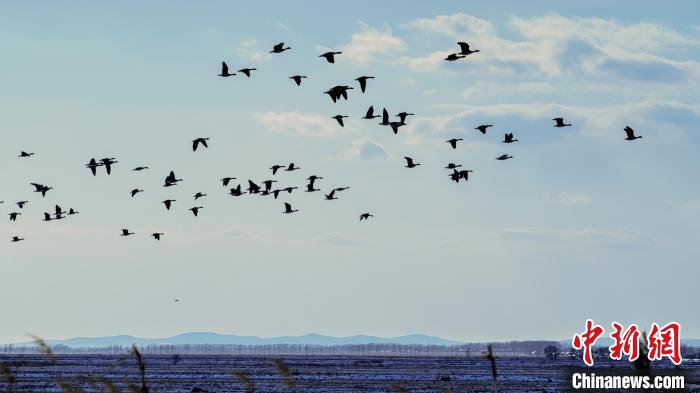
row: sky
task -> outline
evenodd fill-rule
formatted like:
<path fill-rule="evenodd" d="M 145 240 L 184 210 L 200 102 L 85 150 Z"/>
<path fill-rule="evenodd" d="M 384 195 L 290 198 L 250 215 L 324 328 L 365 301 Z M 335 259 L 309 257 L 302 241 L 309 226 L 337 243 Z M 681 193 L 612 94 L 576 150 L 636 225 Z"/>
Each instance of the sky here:
<path fill-rule="evenodd" d="M 590 317 L 602 325 L 680 321 L 684 337 L 700 337 L 700 314 L 694 312 L 698 281 L 697 242 L 700 231 L 700 133 L 700 29 L 697 2 L 590 1 L 490 2 L 307 1 L 205 2 L 168 1 L 107 3 L 8 2 L 0 15 L 0 198 L 1 213 L 22 212 L 16 222 L 0 221 L 0 267 L 0 342 L 27 341 L 27 332 L 51 339 L 122 334 L 160 338 L 194 330 L 267 337 L 306 334 L 395 336 L 419 332 L 462 341 L 571 338 Z M 233 175 L 238 181 L 276 179 L 279 186 L 302 186 L 312 173 L 323 177 L 316 185 L 324 191 L 347 185 L 337 201 L 324 201 L 321 194 L 298 192 L 272 197 L 230 197 L 218 179 Z M 369 105 L 414 113 L 396 135 L 376 121 L 360 120 Z M 117 158 L 111 177 L 102 170 L 94 178 L 84 166 L 93 157 Z M 81 213 L 54 223 L 40 220 L 56 203 Z M 454 63 L 441 60 L 458 49 L 456 41 L 467 41 L 480 52 Z M 252 77 L 218 78 L 221 60 L 232 68 L 257 67 Z M 340 83 L 355 86 L 347 100 L 334 104 L 323 91 Z M 468 183 L 449 181 L 448 161 L 474 170 Z M 272 176 L 267 167 L 295 162 L 302 170 Z M 172 169 L 184 181 L 175 187 L 162 188 L 163 179 Z M 30 181 L 54 186 L 44 199 L 32 192 Z M 209 136 L 209 148 L 191 152 L 192 139 Z M 363 95 L 353 79 L 362 75 L 374 76 Z M 625 142 L 623 127 L 632 126 L 644 138 Z M 272 45 L 282 41 L 293 49 L 280 55 L 269 55 Z M 332 65 L 317 56 L 328 50 L 343 51 Z M 513 132 L 519 141 L 509 146 L 501 143 L 504 132 Z M 573 126 L 557 129 L 550 119 L 562 116 Z M 423 165 L 407 170 L 403 156 L 411 156 Z M 337 114 L 350 115 L 342 129 L 330 117 Z M 287 77 L 297 74 L 308 75 L 299 88 Z M 283 202 L 290 202 L 300 212 L 283 215 Z M 474 129 L 478 124 L 494 124 L 485 136 Z M 177 199 L 171 212 L 164 209 L 161 200 Z M 22 149 L 36 154 L 27 160 L 16 157 Z M 463 138 L 455 151 L 444 140 Z M 154 232 L 166 233 L 160 243 L 147 236 Z M 493 159 L 505 152 L 515 157 L 505 162 Z M 209 195 L 195 203 L 192 197 L 198 190 Z M 196 218 L 186 209 L 205 206 Z M 136 235 L 120 238 L 121 227 Z M 8 242 L 13 235 L 27 239 L 19 243 Z M 133 187 L 146 191 L 131 199 Z M 13 202 L 30 201 L 22 211 Z M 359 223 L 364 211 L 375 217 Z M 149 171 L 132 172 L 143 164 Z"/>

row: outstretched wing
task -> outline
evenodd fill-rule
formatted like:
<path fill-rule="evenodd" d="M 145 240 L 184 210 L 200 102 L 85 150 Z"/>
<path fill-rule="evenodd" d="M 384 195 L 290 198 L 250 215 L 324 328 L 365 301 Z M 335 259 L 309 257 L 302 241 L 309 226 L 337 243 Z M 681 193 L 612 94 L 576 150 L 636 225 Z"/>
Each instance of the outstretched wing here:
<path fill-rule="evenodd" d="M 230 72 L 229 71 L 227 64 L 224 62 L 222 62 L 222 75 L 226 75 Z"/>
<path fill-rule="evenodd" d="M 624 130 L 626 133 L 628 138 L 634 138 L 634 131 L 631 127 L 627 126 L 626 126 Z"/>
<path fill-rule="evenodd" d="M 385 109 L 387 108 L 383 108 L 382 122 L 384 123 L 388 123 L 389 119 L 389 115 L 387 110 Z"/>
<path fill-rule="evenodd" d="M 458 42 L 457 44 L 459 45 L 462 53 L 466 53 L 470 52 L 470 47 L 468 43 L 464 42 Z"/>
<path fill-rule="evenodd" d="M 360 78 L 358 79 L 362 93 L 364 93 L 366 88 L 366 79 L 362 78 Z"/>

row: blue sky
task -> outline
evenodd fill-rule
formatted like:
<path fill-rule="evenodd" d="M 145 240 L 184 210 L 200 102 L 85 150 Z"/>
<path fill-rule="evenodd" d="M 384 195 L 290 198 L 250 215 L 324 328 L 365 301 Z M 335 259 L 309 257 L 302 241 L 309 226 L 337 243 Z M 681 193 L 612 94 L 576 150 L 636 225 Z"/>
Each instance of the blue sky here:
<path fill-rule="evenodd" d="M 118 6 L 94 2 L 6 4 L 0 18 L 0 150 L 1 212 L 17 211 L 14 201 L 30 200 L 16 223 L 0 223 L 3 237 L 24 236 L 25 243 L 0 243 L 4 313 L 0 341 L 25 340 L 27 331 L 49 338 L 119 334 L 165 336 L 193 330 L 266 336 L 317 333 L 336 335 L 368 334 L 391 336 L 419 332 L 467 341 L 571 337 L 589 317 L 604 325 L 613 320 L 646 326 L 678 319 L 686 337 L 700 337 L 700 316 L 693 312 L 699 270 L 694 243 L 700 230 L 699 154 L 700 29 L 695 2 L 674 2 L 673 8 L 657 2 L 537 2 L 426 2 L 406 7 L 406 2 L 257 2 L 243 5 L 231 2 L 125 2 Z M 294 161 L 303 170 L 278 175 L 279 185 L 301 186 L 310 174 L 322 175 L 321 189 L 350 186 L 337 201 L 324 201 L 319 194 L 296 193 L 276 200 L 259 197 L 230 198 L 217 179 L 226 176 L 263 181 L 270 177 L 268 166 Z M 359 119 L 369 105 L 416 113 L 395 137 L 387 128 Z M 335 84 L 352 84 L 359 75 L 373 75 L 365 95 L 353 89 L 349 100 L 334 104 L 322 92 Z M 113 175 L 92 177 L 83 165 L 92 157 L 117 157 Z M 57 203 L 82 212 L 62 222 L 40 223 L 42 213 Z M 443 167 L 452 161 L 474 170 L 468 184 L 451 184 Z M 482 52 L 452 64 L 441 61 L 463 39 Z M 253 77 L 216 78 L 221 60 L 234 68 L 257 67 Z M 208 193 L 196 220 L 188 210 L 196 191 Z M 30 181 L 54 186 L 44 200 L 31 193 Z M 185 181 L 167 190 L 160 184 L 171 169 Z M 190 140 L 210 136 L 210 149 L 192 153 Z M 272 45 L 283 40 L 294 49 L 276 57 L 267 53 Z M 329 49 L 344 51 L 332 66 L 316 56 Z M 630 125 L 645 138 L 629 143 L 624 141 L 623 126 Z M 565 116 L 574 126 L 555 130 L 551 117 Z M 499 142 L 508 130 L 521 141 L 507 146 Z M 300 213 L 281 215 L 283 201 L 290 201 Z M 412 170 L 404 168 L 404 154 L 423 164 Z M 443 141 L 454 136 L 465 139 L 455 151 Z M 309 75 L 299 88 L 287 77 L 296 74 Z M 485 136 L 472 129 L 482 123 L 495 124 Z M 350 115 L 342 130 L 329 116 Z M 169 197 L 178 201 L 169 213 L 159 202 Z M 153 231 L 167 233 L 160 243 L 146 236 Z M 20 149 L 37 153 L 28 160 L 17 159 Z M 127 239 L 118 237 L 121 227 L 138 233 Z M 136 186 L 146 191 L 132 200 L 127 193 Z M 359 224 L 358 215 L 369 210 L 375 217 Z M 516 157 L 504 163 L 493 158 L 505 152 Z M 151 170 L 137 174 L 129 169 L 146 164 Z"/>

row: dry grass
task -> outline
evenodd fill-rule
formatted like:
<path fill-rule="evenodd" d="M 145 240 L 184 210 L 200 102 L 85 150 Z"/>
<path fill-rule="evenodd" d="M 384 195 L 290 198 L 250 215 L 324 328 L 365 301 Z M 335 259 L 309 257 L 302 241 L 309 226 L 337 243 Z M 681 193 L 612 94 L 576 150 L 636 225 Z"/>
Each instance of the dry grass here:
<path fill-rule="evenodd" d="M 255 382 L 251 379 L 244 373 L 240 371 L 234 371 L 230 373 L 239 380 L 237 381 L 239 381 L 244 387 L 246 393 L 254 393 L 256 390 L 256 386 Z"/>
<path fill-rule="evenodd" d="M 491 345 L 489 344 L 487 347 L 487 359 L 489 360 L 491 367 L 493 380 L 492 389 L 493 393 L 497 393 L 497 375 L 498 377 L 497 371 L 496 364 Z"/>
<path fill-rule="evenodd" d="M 37 336 L 29 334 L 28 336 L 31 337 L 35 345 L 37 345 L 40 349 L 42 354 L 46 355 L 48 357 L 49 361 L 51 364 L 55 364 L 56 360 L 55 356 L 52 351 L 50 346 L 41 338 Z"/>
<path fill-rule="evenodd" d="M 276 367 L 278 373 L 282 379 L 282 383 L 287 387 L 292 389 L 295 385 L 294 374 L 284 362 L 281 358 L 277 358 L 279 359 L 274 359 L 274 363 Z"/>

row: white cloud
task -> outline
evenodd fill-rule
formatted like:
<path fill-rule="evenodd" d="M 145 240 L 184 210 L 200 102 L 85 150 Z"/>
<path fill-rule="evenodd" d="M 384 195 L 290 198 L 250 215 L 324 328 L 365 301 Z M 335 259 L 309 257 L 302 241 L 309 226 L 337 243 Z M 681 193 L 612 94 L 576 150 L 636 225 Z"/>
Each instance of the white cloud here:
<path fill-rule="evenodd" d="M 370 138 L 365 137 L 358 139 L 353 141 L 351 146 L 335 158 L 343 160 L 351 160 L 355 159 L 368 160 L 383 159 L 388 157 L 386 150 L 382 144 Z"/>
<path fill-rule="evenodd" d="M 343 130 L 334 119 L 327 116 L 323 116 L 318 114 L 301 112 L 275 112 L 270 111 L 256 114 L 255 118 L 261 123 L 272 130 L 284 132 L 291 132 L 301 136 L 322 137 L 330 137 L 335 135 Z M 347 123 L 344 127 L 348 127 Z"/>
<path fill-rule="evenodd" d="M 556 199 L 560 204 L 568 206 L 573 206 L 588 205 L 592 201 L 592 197 L 590 195 L 582 193 L 570 193 L 562 192 L 557 195 Z"/>
<path fill-rule="evenodd" d="M 516 227 L 502 229 L 501 233 L 512 236 L 539 237 L 567 239 L 609 240 L 619 242 L 635 242 L 648 238 L 639 233 L 622 229 L 575 228 L 577 229 L 551 228 L 529 226 L 527 227 Z"/>
<path fill-rule="evenodd" d="M 356 63 L 363 64 L 389 57 L 405 50 L 406 46 L 405 42 L 400 38 L 394 35 L 388 26 L 378 29 L 367 25 L 363 23 L 361 32 L 353 34 L 349 43 L 341 47 L 344 57 L 349 60 Z"/>
<path fill-rule="evenodd" d="M 259 62 L 271 59 L 272 55 L 268 52 L 270 51 L 261 49 L 258 40 L 254 38 L 245 38 L 240 40 L 237 48 L 236 49 L 238 55 L 242 58 L 248 60 L 252 62 Z"/>

